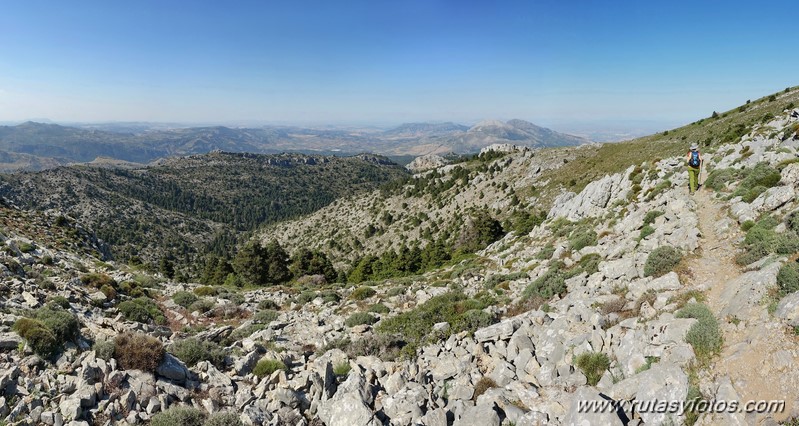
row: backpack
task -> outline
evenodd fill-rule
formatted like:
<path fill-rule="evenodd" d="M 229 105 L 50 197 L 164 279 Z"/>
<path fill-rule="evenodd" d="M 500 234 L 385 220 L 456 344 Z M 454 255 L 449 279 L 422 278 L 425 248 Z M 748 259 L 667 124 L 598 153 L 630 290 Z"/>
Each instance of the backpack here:
<path fill-rule="evenodd" d="M 698 151 L 691 151 L 691 156 L 688 163 L 690 167 L 698 167 L 700 166 L 700 162 L 699 153 Z"/>

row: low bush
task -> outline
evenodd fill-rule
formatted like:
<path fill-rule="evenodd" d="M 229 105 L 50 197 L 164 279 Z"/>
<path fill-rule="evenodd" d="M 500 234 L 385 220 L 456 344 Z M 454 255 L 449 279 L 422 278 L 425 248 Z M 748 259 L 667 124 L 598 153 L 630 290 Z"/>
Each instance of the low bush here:
<path fill-rule="evenodd" d="M 576 366 L 581 370 L 586 377 L 589 385 L 594 386 L 598 383 L 604 373 L 610 367 L 610 360 L 606 354 L 599 352 L 584 352 L 577 357 L 575 361 Z"/>
<path fill-rule="evenodd" d="M 655 232 L 655 227 L 654 229 L 651 225 L 647 224 L 648 225 L 645 225 L 641 228 L 638 240 L 642 240 L 651 235 Z"/>
<path fill-rule="evenodd" d="M 201 297 L 211 296 L 215 296 L 219 293 L 218 292 L 217 288 L 212 286 L 200 286 L 202 287 L 198 287 L 193 290 L 194 294 Z"/>
<path fill-rule="evenodd" d="M 645 276 L 659 277 L 673 270 L 682 259 L 682 255 L 676 248 L 669 246 L 661 246 L 652 251 L 647 258 L 644 268 Z"/>
<path fill-rule="evenodd" d="M 565 280 L 566 279 L 559 267 L 553 265 L 541 276 L 527 286 L 522 293 L 522 298 L 529 299 L 535 297 L 539 297 L 545 299 L 551 299 L 555 294 L 559 295 L 565 293 L 566 289 Z"/>
<path fill-rule="evenodd" d="M 34 352 L 45 358 L 50 358 L 59 352 L 65 343 L 75 341 L 79 336 L 80 324 L 76 316 L 62 307 L 57 301 L 52 301 L 32 313 L 34 318 L 21 318 L 14 323 L 13 330 L 25 340 Z"/>
<path fill-rule="evenodd" d="M 263 359 L 258 362 L 253 370 L 253 374 L 260 378 L 270 375 L 276 371 L 281 370 L 287 370 L 286 365 L 282 361 L 273 359 Z"/>
<path fill-rule="evenodd" d="M 739 171 L 734 169 L 715 169 L 710 172 L 707 177 L 704 184 L 706 187 L 719 192 L 725 188 L 727 183 L 737 179 L 739 175 Z"/>
<path fill-rule="evenodd" d="M 100 359 L 107 361 L 114 357 L 115 343 L 109 340 L 96 340 L 91 349 L 95 352 L 95 356 Z"/>
<path fill-rule="evenodd" d="M 351 293 L 350 298 L 357 300 L 363 300 L 376 294 L 376 292 L 372 287 L 362 286 L 357 288 Z"/>
<path fill-rule="evenodd" d="M 339 349 L 345 352 L 351 358 L 356 358 L 360 356 L 378 356 L 385 361 L 393 361 L 399 358 L 407 344 L 406 340 L 398 335 L 377 334 L 367 338 L 363 338 L 356 340 L 343 339 L 334 341 L 320 349 L 319 353 L 324 353 L 331 349 Z"/>
<path fill-rule="evenodd" d="M 390 309 L 385 305 L 381 303 L 377 303 L 369 307 L 368 312 L 376 313 L 381 314 L 385 314 L 390 312 Z"/>
<path fill-rule="evenodd" d="M 411 310 L 390 318 L 383 319 L 377 327 L 378 333 L 392 335 L 400 335 L 407 341 L 409 348 L 404 348 L 405 352 L 409 354 L 415 352 L 415 347 L 430 338 L 433 325 L 440 322 L 447 322 L 451 325 L 446 336 L 463 331 L 473 332 L 475 323 L 472 313 L 466 314 L 472 310 L 482 310 L 493 302 L 487 298 L 468 298 L 461 292 L 452 291 L 432 298 L 424 303 Z M 491 317 L 491 323 L 496 321 Z"/>
<path fill-rule="evenodd" d="M 265 309 L 257 312 L 253 317 L 253 321 L 264 324 L 268 324 L 277 319 L 279 315 L 277 311 L 269 309 Z"/>
<path fill-rule="evenodd" d="M 793 254 L 799 251 L 799 237 L 796 232 L 789 228 L 784 233 L 778 233 L 773 229 L 780 223 L 771 216 L 766 216 L 755 223 L 749 228 L 743 242 L 744 251 L 736 256 L 736 262 L 741 265 L 748 265 L 772 253 L 781 254 Z"/>
<path fill-rule="evenodd" d="M 694 318 L 698 320 L 688 331 L 686 335 L 686 342 L 691 344 L 698 359 L 701 363 L 705 363 L 715 354 L 719 353 L 721 349 L 723 340 L 718 321 L 708 307 L 701 303 L 691 303 L 686 305 L 676 313 L 676 318 Z"/>
<path fill-rule="evenodd" d="M 128 320 L 143 323 L 155 322 L 157 324 L 166 324 L 166 319 L 160 309 L 152 300 L 145 297 L 140 297 L 135 299 L 123 302 L 118 305 L 118 309 Z"/>
<path fill-rule="evenodd" d="M 575 229 L 570 235 L 569 240 L 570 249 L 574 251 L 578 251 L 585 247 L 596 245 L 598 240 L 597 233 L 591 228 L 586 226 L 582 226 Z"/>
<path fill-rule="evenodd" d="M 198 300 L 191 305 L 188 309 L 191 312 L 196 312 L 205 313 L 210 311 L 217 305 L 212 300 L 203 298 Z"/>
<path fill-rule="evenodd" d="M 369 313 L 365 312 L 358 312 L 351 315 L 346 319 L 345 324 L 348 327 L 352 327 L 360 325 L 370 325 L 375 323 L 379 320 L 376 317 Z"/>
<path fill-rule="evenodd" d="M 198 297 L 194 293 L 186 291 L 178 291 L 172 296 L 172 300 L 178 305 L 184 308 L 189 308 L 192 304 L 198 300 Z"/>
<path fill-rule="evenodd" d="M 206 420 L 203 426 L 244 426 L 244 423 L 240 419 L 239 414 L 232 412 L 221 412 L 213 414 L 208 420 Z"/>
<path fill-rule="evenodd" d="M 659 210 L 652 210 L 648 212 L 647 213 L 643 220 L 643 224 L 645 225 L 649 225 L 653 224 L 656 218 L 664 214 L 664 212 Z"/>
<path fill-rule="evenodd" d="M 274 301 L 270 299 L 266 299 L 258 303 L 258 309 L 265 310 L 276 310 L 274 311 L 280 310 L 280 305 L 279 305 Z"/>
<path fill-rule="evenodd" d="M 214 342 L 201 340 L 194 338 L 188 338 L 174 343 L 170 346 L 168 351 L 187 365 L 191 367 L 202 361 L 208 361 L 218 367 L 224 366 L 225 356 L 224 349 Z"/>
<path fill-rule="evenodd" d="M 348 375 L 351 370 L 351 366 L 350 364 L 346 362 L 341 362 L 343 363 L 336 364 L 333 369 L 333 371 L 336 376 L 343 377 Z"/>
<path fill-rule="evenodd" d="M 125 333 L 116 337 L 115 342 L 114 356 L 124 370 L 133 369 L 154 373 L 163 358 L 165 352 L 162 343 L 156 338 L 139 333 Z"/>
<path fill-rule="evenodd" d="M 777 284 L 781 295 L 786 295 L 794 292 L 799 291 L 799 263 L 795 262 L 789 262 L 781 267 L 777 276 Z"/>
<path fill-rule="evenodd" d="M 116 281 L 108 275 L 99 273 L 89 273 L 91 274 L 86 274 L 80 277 L 81 282 L 85 285 L 98 289 L 105 285 L 116 286 Z"/>
<path fill-rule="evenodd" d="M 152 426 L 204 426 L 205 420 L 204 412 L 196 408 L 183 406 L 173 406 L 166 410 L 157 414 L 152 417 L 150 424 Z"/>
<path fill-rule="evenodd" d="M 474 388 L 473 400 L 477 400 L 479 396 L 483 394 L 490 389 L 498 387 L 497 383 L 492 379 L 486 376 L 482 376 L 475 385 Z"/>
<path fill-rule="evenodd" d="M 64 309 L 69 309 L 71 306 L 69 301 L 66 297 L 58 295 L 49 298 L 47 303 L 51 303 L 59 306 Z"/>
<path fill-rule="evenodd" d="M 589 275 L 598 272 L 599 268 L 598 267 L 602 259 L 600 255 L 596 253 L 591 253 L 582 257 L 578 262 L 577 267 L 583 272 Z"/>
<path fill-rule="evenodd" d="M 37 354 L 47 359 L 55 355 L 61 349 L 61 344 L 56 338 L 53 332 L 51 331 L 40 321 L 28 318 L 21 318 L 15 322 L 13 329 L 16 333 L 25 339 L 32 350 Z"/>
<path fill-rule="evenodd" d="M 555 249 L 554 245 L 550 244 L 541 248 L 539 252 L 537 253 L 536 258 L 538 260 L 544 260 L 551 259 L 556 249 Z"/>

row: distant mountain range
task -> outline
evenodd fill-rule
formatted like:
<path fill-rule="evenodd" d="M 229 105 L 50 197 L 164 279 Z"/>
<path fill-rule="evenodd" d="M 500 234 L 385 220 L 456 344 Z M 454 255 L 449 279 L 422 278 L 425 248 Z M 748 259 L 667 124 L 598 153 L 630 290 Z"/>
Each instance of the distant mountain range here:
<path fill-rule="evenodd" d="M 160 158 L 208 153 L 214 151 L 259 153 L 264 154 L 288 152 L 331 154 L 351 154 L 365 152 L 396 156 L 455 153 L 464 154 L 477 152 L 483 147 L 496 143 L 509 143 L 537 148 L 544 147 L 571 146 L 591 142 L 586 139 L 553 131 L 522 120 L 499 121 L 490 120 L 481 122 L 471 128 L 455 123 L 407 123 L 386 131 L 355 129 L 351 130 L 306 128 L 286 126 L 271 126 L 255 128 L 203 127 L 168 129 L 147 126 L 141 123 L 123 128 L 100 126 L 83 128 L 33 122 L 27 122 L 14 126 L 0 126 L 0 171 L 39 170 L 72 163 L 87 163 L 99 158 L 146 164 Z"/>

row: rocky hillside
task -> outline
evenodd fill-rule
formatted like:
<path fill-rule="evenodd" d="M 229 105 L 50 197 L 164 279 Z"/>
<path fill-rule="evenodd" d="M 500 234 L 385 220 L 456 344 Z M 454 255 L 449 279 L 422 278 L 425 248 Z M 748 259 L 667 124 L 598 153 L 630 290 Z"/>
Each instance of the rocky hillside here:
<path fill-rule="evenodd" d="M 411 211 L 413 203 L 438 203 L 442 218 L 447 204 L 468 207 L 458 194 L 481 198 L 476 188 L 491 174 L 525 179 L 528 192 L 495 196 L 485 210 L 513 221 L 513 202 L 543 212 L 480 250 L 421 273 L 352 284 L 310 275 L 279 286 L 244 289 L 170 281 L 114 262 L 100 262 L 95 252 L 58 244 L 60 232 L 6 221 L 0 260 L 5 267 L 0 330 L 0 415 L 7 424 L 298 425 L 434 425 L 653 424 L 774 424 L 799 418 L 795 391 L 799 378 L 793 363 L 799 353 L 799 195 L 799 119 L 786 109 L 752 126 L 736 140 L 710 144 L 705 151 L 704 185 L 697 195 L 689 196 L 683 154 L 644 158 L 585 183 L 556 181 L 554 173 L 580 161 L 585 172 L 595 172 L 605 159 L 594 155 L 594 164 L 580 158 L 584 150 L 488 152 L 479 157 L 383 190 L 384 206 L 407 191 L 408 205 L 388 212 Z M 707 411 L 709 402 L 718 401 L 779 400 L 771 406 Z M 610 404 L 602 411 L 581 409 L 587 403 Z M 655 401 L 668 401 L 675 408 L 652 409 Z M 507 209 L 490 209 L 504 197 L 510 201 Z M 352 212 L 368 209 L 370 204 L 354 204 Z M 26 215 L 9 206 L 7 216 Z M 373 199 L 380 191 L 352 198 Z M 393 232 L 393 218 L 382 232 Z M 545 204 L 523 204 L 534 198 Z"/>
<path fill-rule="evenodd" d="M 51 212 L 73 218 L 94 231 L 109 246 L 109 253 L 119 260 L 126 261 L 135 256 L 146 262 L 157 262 L 164 256 L 174 257 L 187 265 L 195 253 L 207 251 L 208 245 L 235 242 L 234 234 L 257 226 L 312 212 L 343 196 L 370 189 L 405 175 L 405 170 L 382 157 L 366 155 L 351 157 L 329 157 L 292 154 L 268 155 L 213 153 L 205 155 L 167 159 L 148 167 L 131 168 L 108 165 L 63 167 L 35 173 L 22 173 L 0 176 L 0 196 L 19 207 Z M 223 245 L 211 249 L 230 249 Z"/>

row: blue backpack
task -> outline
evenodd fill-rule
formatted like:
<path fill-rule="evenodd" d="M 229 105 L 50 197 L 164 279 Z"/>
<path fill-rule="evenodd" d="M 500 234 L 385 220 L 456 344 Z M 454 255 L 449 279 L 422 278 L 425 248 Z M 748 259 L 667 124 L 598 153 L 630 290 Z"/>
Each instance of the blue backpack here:
<path fill-rule="evenodd" d="M 691 156 L 688 163 L 690 167 L 699 167 L 700 165 L 700 161 L 699 152 L 697 151 L 691 151 Z"/>

